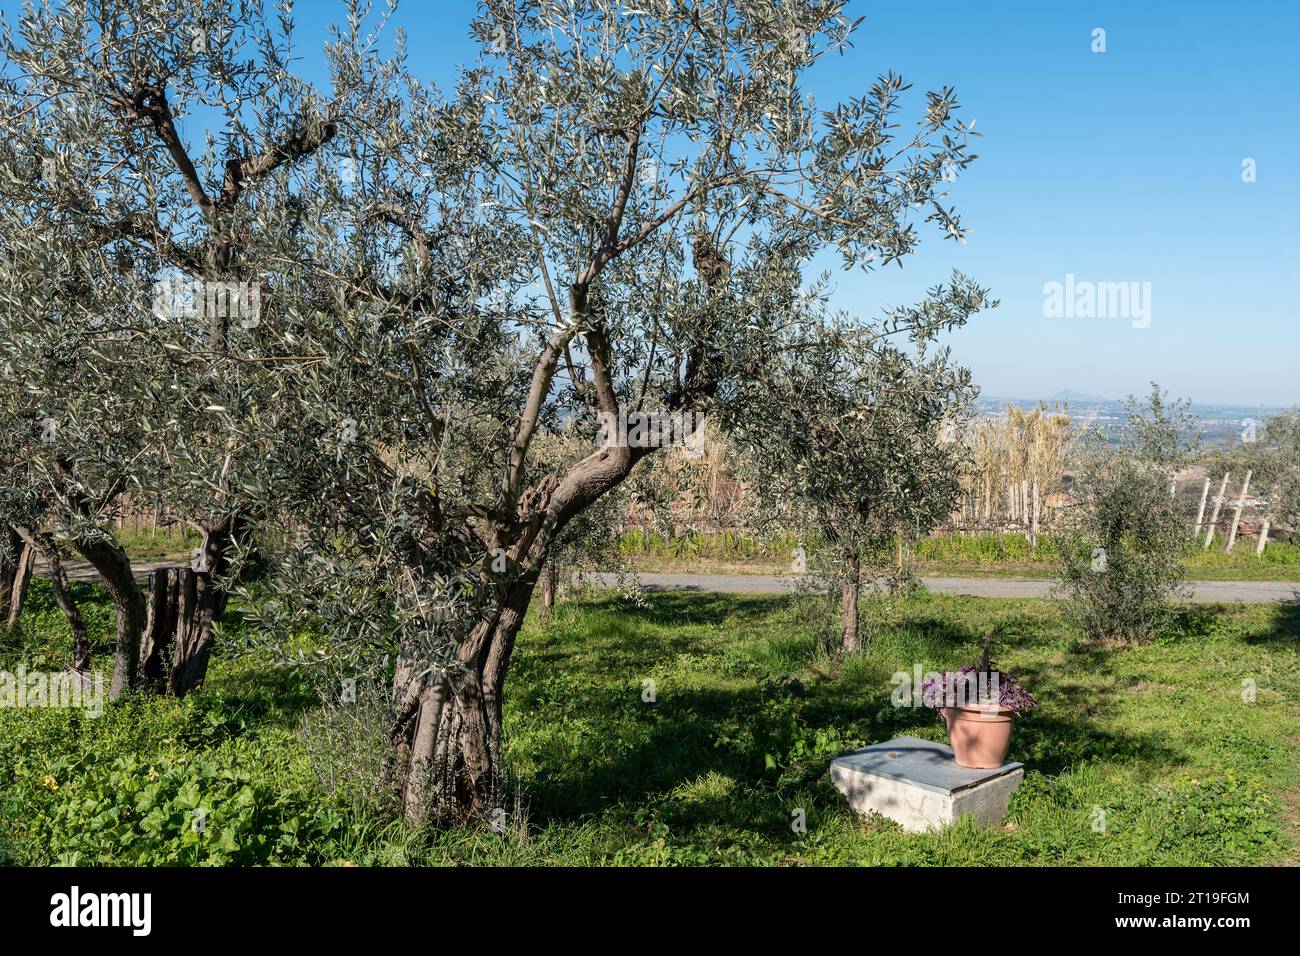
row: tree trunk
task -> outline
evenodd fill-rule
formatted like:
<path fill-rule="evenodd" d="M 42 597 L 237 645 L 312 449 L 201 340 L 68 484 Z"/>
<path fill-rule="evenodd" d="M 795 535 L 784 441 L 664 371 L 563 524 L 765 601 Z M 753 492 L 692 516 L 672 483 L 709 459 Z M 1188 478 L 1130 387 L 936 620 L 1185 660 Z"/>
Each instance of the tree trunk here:
<path fill-rule="evenodd" d="M 187 568 L 164 568 L 150 572 L 145 622 L 141 636 L 139 669 L 141 685 L 155 692 L 165 692 L 181 697 L 203 684 L 212 649 L 214 626 L 224 610 L 226 593 L 216 586 L 207 574 Z"/>
<path fill-rule="evenodd" d="M 73 642 L 73 669 L 79 672 L 86 672 L 91 668 L 92 651 L 84 620 L 70 590 L 58 546 L 49 536 L 24 527 L 15 526 L 15 530 L 23 539 L 32 553 L 40 553 L 47 563 L 55 599 L 69 625 Z M 15 603 L 20 607 L 25 594 Z"/>
<path fill-rule="evenodd" d="M 543 570 L 540 582 L 541 592 L 541 603 L 539 607 L 539 616 L 541 620 L 549 620 L 552 615 L 556 600 L 559 582 L 559 570 L 554 558 L 548 560 Z"/>
<path fill-rule="evenodd" d="M 0 525 L 0 625 L 7 621 L 12 593 L 20 568 L 20 564 L 24 559 L 24 542 L 8 525 Z"/>
<path fill-rule="evenodd" d="M 500 770 L 502 692 L 512 648 L 538 578 L 536 572 L 513 581 L 462 643 L 457 666 L 442 673 L 430 673 L 416 662 L 400 658 L 394 676 L 394 693 L 386 775 L 399 800 L 403 819 L 413 823 L 429 818 L 458 823 L 502 808 Z"/>
<path fill-rule="evenodd" d="M 855 554 L 846 559 L 845 577 L 842 583 L 840 603 L 841 643 L 840 649 L 842 653 L 856 653 L 859 649 L 859 626 L 858 603 L 861 573 L 861 564 L 859 556 Z"/>
<path fill-rule="evenodd" d="M 462 821 L 500 808 L 502 692 L 515 640 L 553 542 L 571 518 L 623 480 L 648 449 L 613 447 L 601 449 L 578 464 L 564 479 L 528 490 L 518 507 L 521 513 L 545 515 L 541 524 L 532 524 L 508 549 L 515 576 L 498 584 L 494 597 L 459 647 L 457 665 L 445 671 L 431 672 L 426 662 L 399 659 L 395 671 L 385 762 L 385 778 L 397 796 L 404 820 L 415 823 L 429 818 Z M 505 527 L 496 528 L 496 540 L 510 542 Z"/>
<path fill-rule="evenodd" d="M 248 526 L 239 515 L 227 515 L 203 528 L 203 538 L 190 566 L 158 569 L 150 573 L 147 598 L 141 597 L 140 636 L 137 647 L 137 684 L 156 693 L 167 693 L 180 697 L 202 686 L 205 681 L 214 641 L 215 628 L 225 611 L 228 595 L 217 583 L 217 577 L 230 569 L 230 549 L 238 543 L 247 545 Z"/>
<path fill-rule="evenodd" d="M 0 625 L 9 630 L 16 628 L 21 614 L 32 572 L 35 552 L 12 527 L 4 526 L 0 531 L 3 540 L 0 544 Z"/>
<path fill-rule="evenodd" d="M 145 623 L 141 636 L 139 650 L 139 678 L 141 687 L 153 693 L 164 693 L 169 675 L 171 647 L 176 628 L 177 600 L 178 587 L 173 576 L 179 577 L 179 569 L 155 569 L 149 573 Z"/>
<path fill-rule="evenodd" d="M 76 547 L 83 557 L 94 566 L 109 593 L 115 609 L 116 625 L 116 638 L 113 675 L 108 699 L 115 700 L 140 686 L 139 663 L 141 634 L 144 626 L 146 613 L 144 597 L 136 583 L 129 556 L 116 540 L 105 536 L 76 542 Z"/>
<path fill-rule="evenodd" d="M 500 807 L 502 693 L 514 642 L 552 545 L 569 521 L 626 478 L 638 461 L 652 450 L 647 447 L 603 447 L 574 465 L 563 478 L 547 478 L 520 496 L 516 483 L 527 454 L 529 437 L 559 358 L 559 347 L 549 344 L 536 371 L 501 488 L 505 509 L 528 517 L 521 532 L 511 523 L 496 523 L 488 529 L 493 543 L 508 543 L 516 577 L 499 584 L 495 599 L 459 647 L 456 667 L 434 673 L 422 662 L 397 660 L 385 768 L 398 794 L 404 819 L 412 823 L 432 817 L 465 819 Z M 718 357 L 703 349 L 691 351 L 682 385 L 665 404 L 669 411 L 688 409 L 714 396 L 718 386 Z M 603 327 L 597 322 L 585 331 L 597 403 L 602 412 L 621 414 L 613 384 L 611 347 Z M 712 288 L 726 273 L 725 262 L 702 232 L 695 239 L 695 265 Z M 570 287 L 571 309 L 575 315 L 587 315 L 585 286 Z"/>

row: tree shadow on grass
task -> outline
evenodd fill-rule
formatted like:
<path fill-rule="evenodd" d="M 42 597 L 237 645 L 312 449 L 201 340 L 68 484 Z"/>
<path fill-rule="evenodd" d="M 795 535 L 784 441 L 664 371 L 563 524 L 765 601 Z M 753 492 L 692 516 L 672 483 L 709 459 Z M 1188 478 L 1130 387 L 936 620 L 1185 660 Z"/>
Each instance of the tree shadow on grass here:
<path fill-rule="evenodd" d="M 920 614 L 897 621 L 890 620 L 876 632 L 867 632 L 867 652 L 880 648 L 883 643 L 906 642 L 914 653 L 942 660 L 957 656 L 969 659 L 969 663 L 977 663 L 982 649 L 983 633 L 975 628 L 932 614 Z"/>
<path fill-rule="evenodd" d="M 1129 765 L 1181 766 L 1187 762 L 1184 754 L 1170 745 L 1168 735 L 1152 731 L 1120 732 L 1102 727 L 1099 719 L 1117 710 L 1125 684 L 1116 679 L 1112 650 L 1087 644 L 1074 647 L 1069 656 L 1069 668 L 1061 672 L 1049 662 L 1030 663 L 1015 669 L 1015 679 L 1035 694 L 1040 706 L 1015 723 L 1012 748 L 1016 758 L 1050 777 L 1081 763 L 1110 762 Z"/>
<path fill-rule="evenodd" d="M 1268 628 L 1262 632 L 1256 632 L 1245 635 L 1244 642 L 1253 645 L 1268 643 L 1280 643 L 1300 646 L 1300 599 L 1281 603 L 1274 606 L 1274 612 Z"/>
<path fill-rule="evenodd" d="M 673 792 L 715 774 L 729 780 L 729 798 L 706 798 L 693 812 L 697 816 L 707 804 L 736 824 L 729 802 L 772 803 L 780 773 L 764 760 L 772 750 L 779 769 L 789 766 L 796 741 L 802 748 L 803 784 L 827 779 L 831 751 L 806 752 L 822 731 L 855 747 L 909 734 L 944 741 L 941 719 L 931 708 L 893 707 L 886 689 L 870 698 L 839 680 L 810 680 L 790 706 L 773 705 L 772 693 L 758 682 L 739 690 L 691 690 L 647 704 L 610 704 L 608 690 L 596 688 L 571 703 L 580 712 L 569 734 L 560 729 L 555 739 L 530 754 L 544 768 L 523 782 L 534 821 L 568 823 L 616 805 L 672 810 L 681 800 L 669 800 Z M 1057 680 L 1041 668 L 1026 669 L 1024 674 L 1053 704 L 1016 725 L 1010 758 L 1024 762 L 1028 768 L 1052 777 L 1081 762 L 1174 766 L 1186 761 L 1159 733 L 1132 733 L 1103 728 L 1090 713 L 1104 713 L 1117 689 L 1074 680 Z"/>
<path fill-rule="evenodd" d="M 1016 723 L 1010 757 L 1025 763 L 1027 768 L 1051 777 L 1082 764 L 1108 763 L 1132 766 L 1169 767 L 1184 766 L 1187 762 L 1185 754 L 1168 745 L 1168 738 L 1158 733 L 1146 732 L 1135 734 L 1104 730 L 1091 721 L 1064 717 L 1059 711 L 1051 713 L 1036 712 Z"/>
<path fill-rule="evenodd" d="M 737 733 L 736 720 L 747 713 L 756 714 L 762 699 L 756 687 L 752 692 L 740 693 L 712 691 L 694 692 L 674 703 L 639 704 L 635 716 L 625 707 L 609 708 L 609 716 L 583 719 L 581 731 L 564 735 L 555 747 L 545 748 L 564 765 L 560 769 L 545 765 L 536 777 L 524 781 L 532 818 L 542 821 L 572 821 L 620 802 L 645 804 L 713 770 L 749 787 L 760 777 L 751 756 L 718 746 L 721 737 Z M 543 761 L 549 760 L 546 754 L 536 755 Z"/>
<path fill-rule="evenodd" d="M 643 594 L 644 603 L 640 607 L 610 590 L 590 590 L 583 598 L 583 605 L 624 614 L 657 625 L 693 626 L 751 622 L 769 617 L 776 611 L 790 606 L 790 597 L 782 595 L 742 595 L 714 592 L 649 591 Z"/>
<path fill-rule="evenodd" d="M 205 726 L 211 736 L 238 736 L 246 732 L 273 726 L 294 730 L 306 712 L 320 706 L 320 696 L 306 677 L 290 668 L 220 665 L 214 660 L 207 684 L 187 696 L 193 699 L 198 725 Z"/>

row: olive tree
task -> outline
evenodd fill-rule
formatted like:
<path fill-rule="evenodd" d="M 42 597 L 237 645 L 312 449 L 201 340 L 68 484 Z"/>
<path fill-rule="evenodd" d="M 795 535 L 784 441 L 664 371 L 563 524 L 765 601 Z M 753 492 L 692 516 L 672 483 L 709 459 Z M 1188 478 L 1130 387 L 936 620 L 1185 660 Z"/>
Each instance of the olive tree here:
<path fill-rule="evenodd" d="M 1099 431 L 1084 437 L 1074 489 L 1076 504 L 1067 512 L 1068 525 L 1059 542 L 1061 561 L 1059 581 L 1068 598 L 1067 610 L 1091 640 L 1117 642 L 1139 641 L 1154 636 L 1168 622 L 1173 601 L 1186 595 L 1185 556 L 1190 543 L 1186 517 L 1170 489 L 1178 468 L 1187 461 L 1196 437 L 1189 434 L 1194 425 L 1187 402 L 1169 402 L 1155 385 L 1143 403 L 1131 398 L 1125 403 L 1127 419 L 1118 444 L 1111 445 Z"/>
<path fill-rule="evenodd" d="M 787 502 L 796 514 L 806 515 L 826 548 L 827 563 L 839 580 L 840 650 L 848 653 L 859 649 L 859 596 L 865 566 L 900 535 L 908 541 L 926 534 L 951 513 L 958 497 L 964 454 L 956 435 L 975 395 L 968 370 L 952 365 L 948 349 L 934 349 L 934 336 L 963 325 L 974 312 L 994 305 L 984 290 L 958 274 L 949 285 L 934 288 L 919 306 L 891 310 L 881 322 L 866 327 L 843 316 L 827 317 L 784 335 L 765 369 L 737 386 L 737 399 L 728 410 L 729 426 L 742 448 L 742 457 L 756 491 L 773 512 Z M 900 331 L 910 335 L 910 347 L 897 345 L 891 338 Z"/>
<path fill-rule="evenodd" d="M 847 51 L 854 24 L 829 0 L 706 2 L 575 0 L 569 3 L 485 1 L 471 26 L 482 52 L 446 93 L 409 79 L 402 56 L 379 66 L 347 35 L 332 47 L 339 75 L 376 70 L 388 85 L 373 95 L 356 144 L 359 175 L 346 187 L 321 177 L 318 216 L 302 228 L 316 277 L 296 285 L 278 332 L 294 351 L 248 353 L 277 392 L 275 452 L 240 479 L 280 505 L 278 567 L 256 612 L 262 627 L 293 642 L 306 622 L 325 635 L 313 656 L 329 669 L 391 675 L 387 771 L 408 820 L 489 812 L 499 799 L 503 691 L 518 631 L 544 565 L 571 522 L 625 480 L 640 460 L 692 430 L 679 425 L 648 439 L 596 441 L 598 417 L 621 423 L 644 412 L 682 423 L 722 409 L 775 357 L 783 331 L 803 322 L 795 305 L 804 267 L 823 251 L 838 254 L 845 269 L 873 270 L 913 251 L 922 219 L 957 239 L 962 226 L 943 200 L 944 181 L 972 159 L 951 89 L 920 99 L 915 127 L 899 132 L 908 84 L 889 73 L 847 102 L 818 106 L 803 78 L 822 58 Z M 574 462 L 545 462 L 534 455 L 534 439 L 563 422 L 590 429 L 592 447 Z"/>
<path fill-rule="evenodd" d="M 235 4 L 212 0 L 75 0 L 61 5 L 31 5 L 3 25 L 0 123 L 8 172 L 0 181 L 0 205 L 5 211 L 6 272 L 25 288 L 48 276 L 35 299 L 7 302 L 14 389 L 28 401 L 44 402 L 60 436 L 26 461 L 40 464 L 36 485 L 49 489 L 57 506 L 45 522 L 95 566 L 116 607 L 118 638 L 111 697 L 150 682 L 182 692 L 200 683 L 234 557 L 250 551 L 253 499 L 236 494 L 243 457 L 259 453 L 240 422 L 258 403 L 235 345 L 259 333 L 262 291 L 279 283 L 298 257 L 295 230 L 310 211 L 298 197 L 318 195 L 294 170 L 336 135 L 333 111 L 346 111 L 362 93 L 347 88 L 326 99 L 294 76 L 290 68 L 292 26 L 287 6 L 269 17 L 259 0 Z M 107 524 L 125 492 L 164 502 L 202 536 L 191 566 L 157 575 L 147 600 L 134 582 L 129 559 Z M 170 664 L 169 681 L 156 671 Z"/>
<path fill-rule="evenodd" d="M 90 646 L 85 626 L 68 588 L 62 561 L 72 549 L 97 564 L 118 610 L 118 637 L 113 692 L 116 696 L 130 685 L 136 639 L 143 620 L 143 604 L 130 574 L 129 561 L 106 527 L 116 501 L 128 486 L 139 447 L 133 439 L 139 430 L 133 398 L 116 387 L 113 366 L 122 359 L 130 322 L 121 309 L 139 284 L 116 250 L 107 249 L 88 236 L 75 211 L 94 201 L 95 185 L 81 163 L 85 149 L 93 149 L 97 132 L 77 104 L 27 74 L 0 74 L 0 122 L 8 133 L 0 157 L 0 240 L 4 245 L 0 261 L 0 409 L 0 520 L 23 547 L 12 567 L 17 576 L 0 575 L 9 587 L 9 618 L 16 621 L 32 556 L 40 555 L 47 565 L 57 602 L 68 619 L 74 642 L 74 669 L 90 668 Z"/>
<path fill-rule="evenodd" d="M 85 624 L 69 589 L 64 560 L 72 549 L 84 554 L 97 548 L 107 509 L 121 491 L 115 470 L 130 453 L 132 425 L 116 395 L 100 387 L 104 381 L 83 353 L 108 351 L 112 343 L 93 343 L 97 334 L 62 306 L 70 297 L 65 287 L 79 268 L 55 256 L 48 261 L 46 271 L 12 270 L 9 262 L 0 262 L 0 280 L 8 307 L 0 312 L 0 482 L 0 519 L 6 533 L 0 544 L 0 589 L 9 591 L 4 601 L 7 623 L 16 625 L 34 558 L 43 558 L 56 601 L 67 619 L 73 638 L 73 668 L 83 672 L 91 667 L 91 647 Z M 97 422 L 89 440 L 80 427 L 87 420 Z M 119 615 L 119 636 L 126 619 Z"/>

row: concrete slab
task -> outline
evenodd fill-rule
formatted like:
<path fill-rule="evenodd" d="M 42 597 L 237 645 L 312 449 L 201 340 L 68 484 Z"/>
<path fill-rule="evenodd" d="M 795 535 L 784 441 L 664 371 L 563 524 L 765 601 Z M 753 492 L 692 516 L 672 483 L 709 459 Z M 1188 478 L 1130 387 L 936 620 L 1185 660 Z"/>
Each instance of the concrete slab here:
<path fill-rule="evenodd" d="M 937 829 L 967 815 L 986 827 L 998 826 L 1004 817 L 1012 794 L 1024 777 L 1023 763 L 1009 761 L 998 768 L 983 770 L 958 767 L 949 746 L 905 735 L 837 758 L 831 762 L 830 777 L 856 811 L 863 813 L 874 811 L 900 823 L 909 833 Z"/>

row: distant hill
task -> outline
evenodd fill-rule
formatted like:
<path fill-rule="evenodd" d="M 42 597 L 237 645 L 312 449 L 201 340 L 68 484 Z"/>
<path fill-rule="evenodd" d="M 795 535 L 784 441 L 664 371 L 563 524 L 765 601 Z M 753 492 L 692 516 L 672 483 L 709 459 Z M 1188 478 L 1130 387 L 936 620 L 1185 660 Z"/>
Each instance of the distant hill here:
<path fill-rule="evenodd" d="M 1066 388 L 1047 398 L 1029 399 L 982 396 L 976 402 L 977 413 L 982 417 L 996 417 L 1002 415 L 1008 405 L 1030 411 L 1041 403 L 1050 408 L 1059 403 L 1067 404 L 1069 417 L 1078 423 L 1098 428 L 1115 438 L 1121 437 L 1125 414 L 1122 403 Z M 1238 442 L 1243 427 L 1251 420 L 1260 425 L 1271 415 L 1284 410 L 1276 407 L 1193 402 L 1190 411 L 1198 420 L 1196 430 L 1200 432 L 1203 445 L 1210 447 L 1228 447 Z"/>
<path fill-rule="evenodd" d="M 1044 400 L 1048 402 L 1067 402 L 1073 404 L 1107 404 L 1111 401 L 1106 398 L 1083 393 L 1066 387 Z"/>
<path fill-rule="evenodd" d="M 1068 405 L 1074 411 L 1078 412 L 1100 408 L 1113 408 L 1117 410 L 1121 407 L 1119 402 L 1067 388 L 1059 391 L 1052 395 L 1039 398 L 1029 398 L 981 395 L 978 401 L 978 406 L 985 411 L 995 411 L 999 413 L 1008 405 L 1029 410 L 1043 403 L 1050 408 L 1062 404 Z"/>

